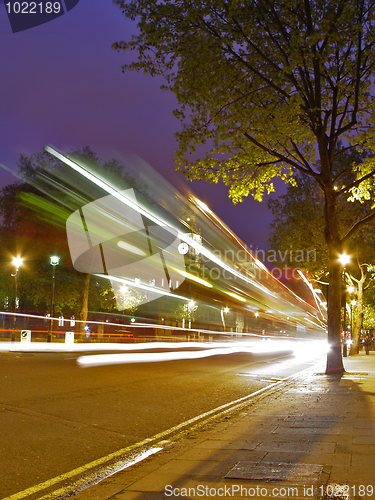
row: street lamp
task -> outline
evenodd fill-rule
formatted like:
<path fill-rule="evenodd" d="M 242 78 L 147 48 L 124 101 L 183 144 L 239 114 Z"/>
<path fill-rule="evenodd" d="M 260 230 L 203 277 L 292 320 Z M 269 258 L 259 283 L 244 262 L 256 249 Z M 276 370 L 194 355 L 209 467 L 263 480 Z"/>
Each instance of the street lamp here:
<path fill-rule="evenodd" d="M 13 275 L 15 279 L 15 293 L 14 310 L 13 329 L 12 334 L 11 341 L 15 341 L 16 316 L 18 297 L 17 299 L 18 281 L 18 271 L 19 267 L 23 264 L 23 258 L 22 258 L 18 256 L 13 258 L 12 263 L 15 267 L 15 274 Z"/>
<path fill-rule="evenodd" d="M 55 269 L 58 264 L 59 266 L 60 259 L 59 257 L 54 255 L 50 257 L 50 263 L 52 266 L 52 278 L 51 297 L 50 314 L 50 318 L 49 329 L 47 337 L 47 342 L 52 342 L 53 319 L 54 311 L 54 302 L 55 280 Z"/>
<path fill-rule="evenodd" d="M 351 259 L 351 257 L 345 253 L 341 254 L 340 254 L 338 259 L 339 261 L 345 269 L 345 267 L 350 261 Z"/>

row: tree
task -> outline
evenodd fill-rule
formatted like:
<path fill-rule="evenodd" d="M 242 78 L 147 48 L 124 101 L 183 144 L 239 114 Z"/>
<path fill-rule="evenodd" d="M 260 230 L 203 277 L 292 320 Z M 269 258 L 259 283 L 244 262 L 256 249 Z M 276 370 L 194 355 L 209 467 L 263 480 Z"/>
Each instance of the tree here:
<path fill-rule="evenodd" d="M 195 301 L 191 300 L 187 304 L 181 305 L 180 304 L 174 312 L 174 313 L 176 320 L 193 322 L 196 320 L 197 316 L 200 313 L 197 313 L 198 306 Z"/>
<path fill-rule="evenodd" d="M 45 314 L 50 311 L 51 293 L 51 280 L 52 270 L 49 259 L 51 255 L 57 254 L 60 258 L 60 262 L 56 269 L 56 281 L 54 307 L 57 314 L 77 314 L 81 307 L 81 299 L 84 282 L 81 278 L 81 274 L 75 271 L 72 266 L 67 243 L 65 224 L 66 218 L 70 215 L 70 211 L 50 200 L 29 183 L 21 182 L 3 187 L 0 193 L 0 213 L 3 217 L 0 233 L 1 272 L 4 286 L 2 292 L 4 299 L 11 296 L 10 307 L 14 296 L 14 283 L 8 278 L 13 270 L 11 264 L 12 256 L 21 255 L 25 259 L 19 273 L 19 294 L 21 310 L 36 311 Z"/>
<path fill-rule="evenodd" d="M 117 303 L 120 303 L 122 307 L 120 308 L 128 314 L 134 314 L 138 307 L 146 297 L 146 294 L 143 295 L 135 289 L 127 286 L 123 285 L 115 295 Z"/>
<path fill-rule="evenodd" d="M 21 181 L 4 187 L 0 192 L 0 214 L 2 218 L 2 224 L 0 228 L 0 253 L 3 261 L 2 272 L 4 279 L 0 288 L 0 299 L 4 301 L 8 296 L 12 297 L 13 284 L 11 280 L 9 264 L 12 255 L 21 254 L 25 255 L 25 263 L 20 290 L 25 298 L 22 303 L 28 308 L 37 308 L 44 312 L 49 311 L 51 296 L 51 266 L 48 258 L 53 254 L 60 255 L 60 264 L 56 270 L 55 309 L 57 313 L 71 313 L 83 322 L 79 324 L 82 332 L 88 317 L 89 295 L 98 310 L 112 311 L 117 310 L 115 299 L 109 281 L 97 278 L 91 281 L 90 275 L 77 272 L 72 265 L 66 234 L 66 219 L 76 210 L 86 204 L 108 194 L 74 172 L 67 172 L 66 166 L 46 152 L 31 156 L 21 156 L 18 164 Z M 103 161 L 88 148 L 69 153 L 73 157 L 78 158 L 88 164 L 92 170 L 114 184 L 120 189 L 134 188 L 141 198 L 150 201 L 145 186 L 140 184 L 128 174 L 117 160 Z"/>
<path fill-rule="evenodd" d="M 315 180 L 315 191 L 322 191 L 324 200 L 324 235 L 329 261 L 328 337 L 331 348 L 327 356 L 326 374 L 343 373 L 340 339 L 340 302 L 342 269 L 338 259 L 343 247 L 355 231 L 375 218 L 372 210 L 345 232 L 341 229 L 338 218 L 338 200 L 352 191 L 360 198 L 370 194 L 375 170 L 374 160 L 367 161 L 365 166 L 351 166 L 351 171 L 356 170 L 358 177 L 349 184 L 343 184 L 344 170 L 337 175 L 333 171 L 333 164 L 344 151 L 365 146 L 370 149 L 374 147 L 374 133 L 371 124 L 374 102 L 370 87 L 375 67 L 375 2 L 367 0 L 339 0 L 335 2 L 324 0 L 265 0 L 259 1 L 187 0 L 114 0 L 126 17 L 138 21 L 139 32 L 129 41 L 115 43 L 114 48 L 120 50 L 138 50 L 138 60 L 123 67 L 166 77 L 166 86 L 176 95 L 179 105 L 175 113 L 182 123 L 182 131 L 178 133 L 179 149 L 176 155 L 180 170 L 190 179 L 204 179 L 216 183 L 220 178 L 230 187 L 229 193 L 235 203 L 250 194 L 260 201 L 265 190 L 273 191 L 272 179 L 279 176 L 286 182 L 293 184 L 296 171 Z M 208 149 L 202 158 L 191 156 L 202 144 Z M 339 140 L 345 145 L 337 152 Z"/>
<path fill-rule="evenodd" d="M 314 192 L 314 181 L 297 174 L 296 178 L 297 186 L 288 186 L 285 194 L 276 199 L 270 199 L 268 203 L 275 220 L 270 224 L 271 230 L 269 241 L 270 246 L 282 259 L 282 264 L 293 267 L 301 267 L 310 271 L 318 284 L 326 283 L 328 278 L 328 257 L 321 228 L 324 221 L 324 201 L 322 192 Z M 342 280 L 353 288 L 349 300 L 356 300 L 355 308 L 351 308 L 353 315 L 353 344 L 352 353 L 357 353 L 362 325 L 364 298 L 364 291 L 370 285 L 374 275 L 371 264 L 375 257 L 373 241 L 375 237 L 375 231 L 373 224 L 364 229 L 360 230 L 348 242 L 345 248 L 346 253 L 351 256 L 351 261 L 346 267 Z M 353 207 L 353 203 L 342 197 L 338 204 L 339 223 L 344 230 L 348 230 L 357 220 L 363 217 L 371 207 L 367 201 Z M 353 154 L 345 153 L 342 158 L 341 167 L 344 161 L 348 166 L 354 162 Z M 316 259 L 298 259 L 299 251 L 303 256 L 314 255 Z M 322 290 L 327 293 L 327 286 L 321 286 Z"/>
<path fill-rule="evenodd" d="M 365 307 L 365 290 L 371 286 L 374 279 L 374 274 L 372 271 L 372 265 L 365 263 L 361 263 L 357 251 L 357 264 L 360 274 L 357 278 L 352 275 L 347 275 L 347 278 L 353 291 L 350 298 L 351 300 L 351 312 L 353 345 L 351 350 L 352 354 L 359 354 L 361 332 L 363 327 L 363 323 Z M 367 305 L 367 312 L 369 309 Z"/>
<path fill-rule="evenodd" d="M 273 216 L 273 220 L 270 224 L 270 232 L 268 240 L 269 248 L 275 251 L 276 255 L 282 256 L 282 260 L 279 264 L 285 264 L 292 267 L 298 266 L 308 269 L 317 280 L 326 280 L 328 269 L 328 256 L 323 234 L 321 230 L 324 225 L 324 217 L 323 206 L 324 202 L 323 193 L 314 190 L 314 183 L 311 179 L 297 174 L 296 179 L 297 186 L 288 185 L 286 193 L 277 198 L 268 200 L 268 206 Z M 302 252 L 302 259 L 296 260 L 297 250 Z M 314 258 L 307 258 L 310 254 Z"/>

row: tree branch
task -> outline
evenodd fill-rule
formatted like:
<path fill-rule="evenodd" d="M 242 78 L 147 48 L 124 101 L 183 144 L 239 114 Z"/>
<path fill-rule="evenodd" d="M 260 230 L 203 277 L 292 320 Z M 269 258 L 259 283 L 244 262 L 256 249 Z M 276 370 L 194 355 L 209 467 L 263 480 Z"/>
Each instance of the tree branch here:
<path fill-rule="evenodd" d="M 342 245 L 343 244 L 351 238 L 356 231 L 365 225 L 373 220 L 375 220 L 375 212 L 362 219 L 352 226 L 352 227 L 341 240 Z"/>
<path fill-rule="evenodd" d="M 370 172 L 370 173 L 355 181 L 350 184 L 344 188 L 343 188 L 336 193 L 337 196 L 342 194 L 357 186 L 361 183 L 374 175 L 375 175 L 375 169 Z M 336 177 L 338 178 L 341 174 L 338 174 L 340 175 Z"/>
<path fill-rule="evenodd" d="M 245 131 L 244 135 L 247 139 L 259 148 L 264 151 L 273 156 L 281 161 L 286 163 L 303 173 L 309 175 L 314 178 L 320 183 L 320 176 L 312 170 L 311 171 L 307 169 L 298 163 L 279 153 L 268 148 L 263 144 L 258 141 L 246 132 Z"/>

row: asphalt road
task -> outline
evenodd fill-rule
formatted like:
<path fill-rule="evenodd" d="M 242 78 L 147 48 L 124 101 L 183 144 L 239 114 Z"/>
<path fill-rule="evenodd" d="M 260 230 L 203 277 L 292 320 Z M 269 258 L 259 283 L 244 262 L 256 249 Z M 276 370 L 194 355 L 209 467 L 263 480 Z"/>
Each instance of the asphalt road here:
<path fill-rule="evenodd" d="M 68 353 L 46 353 L 16 352 L 12 353 L 0 353 L 0 376 L 1 384 L 0 407 L 0 499 L 19 492 L 167 429 L 202 413 L 244 396 L 297 372 L 310 365 L 311 361 L 301 360 L 292 355 L 278 354 L 233 354 L 202 359 L 153 363 L 120 365 L 80 368 L 75 361 L 79 355 Z"/>

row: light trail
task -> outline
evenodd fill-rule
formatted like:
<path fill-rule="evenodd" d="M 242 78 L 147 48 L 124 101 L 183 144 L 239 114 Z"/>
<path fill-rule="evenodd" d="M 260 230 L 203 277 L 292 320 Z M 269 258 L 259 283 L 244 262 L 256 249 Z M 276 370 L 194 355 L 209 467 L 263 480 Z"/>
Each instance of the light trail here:
<path fill-rule="evenodd" d="M 184 333 L 194 333 L 210 335 L 233 335 L 233 332 L 219 330 L 210 330 L 202 328 L 186 328 L 169 325 L 165 325 L 156 323 L 144 323 L 140 322 L 125 324 L 116 322 L 88 320 L 86 321 L 74 319 L 75 323 L 81 323 L 91 325 L 100 325 L 108 327 L 114 327 L 124 329 L 121 333 L 128 333 L 128 330 L 147 329 L 153 330 L 155 329 L 169 331 L 174 331 Z M 16 313 L 5 311 L 0 311 L 0 315 L 3 315 L 11 317 L 15 316 L 20 318 L 37 319 L 45 321 L 51 321 L 49 316 L 36 315 L 24 313 Z M 244 337 L 265 338 L 273 339 L 275 335 L 253 332 L 244 332 L 240 334 Z M 110 345 L 115 346 L 119 346 L 119 344 L 101 343 L 97 342 L 94 344 L 81 343 L 88 348 L 95 348 L 95 345 L 106 346 Z M 163 342 L 157 341 L 155 342 L 148 342 L 142 343 L 138 342 L 137 345 L 159 345 Z M 179 336 L 177 345 L 192 345 L 196 343 L 193 342 L 183 342 Z M 18 342 L 13 343 L 5 341 L 6 342 L 0 342 L 0 346 L 18 345 Z M 218 345 L 216 341 L 212 343 L 197 342 L 196 345 Z M 302 337 L 294 337 L 295 340 L 310 340 Z M 176 345 L 176 342 L 165 342 L 166 345 Z M 64 323 L 69 323 L 72 319 L 64 318 Z M 33 345 L 43 344 L 43 342 L 32 342 Z M 59 321 L 60 317 L 51 317 L 55 321 Z M 55 332 L 61 334 L 66 334 L 65 330 Z M 47 330 L 38 330 L 39 333 L 47 333 Z M 8 332 L 13 329 L 2 329 Z M 74 344 L 78 349 L 79 344 Z M 277 338 L 283 338 L 278 335 Z M 234 342 L 230 340 L 226 342 Z M 124 346 L 129 344 L 121 344 Z M 187 300 L 186 296 L 184 299 Z"/>
<path fill-rule="evenodd" d="M 167 342 L 163 341 L 147 342 L 123 343 L 103 343 L 99 342 L 91 343 L 84 343 L 66 344 L 62 342 L 57 343 L 39 342 L 23 343 L 25 342 L 13 342 L 7 341 L 5 342 L 0 342 L 0 351 L 15 351 L 24 350 L 61 352 L 70 351 L 84 352 L 87 351 L 132 351 L 162 349 L 176 350 L 177 349 L 210 349 L 219 347 L 222 348 L 245 346 L 249 347 L 253 345 L 246 342 L 235 342 L 231 341 L 223 342 L 196 342 L 192 341 L 186 342 Z"/>
<path fill-rule="evenodd" d="M 252 265 L 262 271 L 268 278 L 272 278 L 272 287 L 267 286 L 250 276 L 246 268 L 241 269 L 234 262 L 229 263 L 218 256 L 203 244 L 191 237 L 191 234 L 181 232 L 175 224 L 168 222 L 165 218 L 155 214 L 132 197 L 127 195 L 100 177 L 78 162 L 61 153 L 55 147 L 48 146 L 44 149 L 84 177 L 101 188 L 109 194 L 152 222 L 156 224 L 186 243 L 195 250 L 197 255 L 200 254 L 208 259 L 211 263 L 216 265 L 222 270 L 217 279 L 218 281 L 224 279 L 225 272 L 229 273 L 231 277 L 225 277 L 225 281 L 238 279 L 250 288 L 240 290 L 250 308 L 254 301 L 259 305 L 271 300 L 274 314 L 280 314 L 280 321 L 285 321 L 284 316 L 297 317 L 301 315 L 294 309 L 303 307 L 309 310 L 313 307 L 292 291 L 272 275 L 259 260 L 255 258 L 233 232 L 222 223 L 205 204 L 196 198 L 190 197 L 209 221 L 214 219 L 218 225 L 219 221 L 221 229 L 247 253 L 251 258 Z M 157 294 L 170 296 L 180 300 L 189 300 L 188 297 L 169 292 L 164 289 L 154 285 L 149 288 L 145 288 L 149 285 L 134 282 L 126 279 L 122 281 L 114 279 L 130 286 L 141 288 Z M 293 320 L 305 326 L 309 323 L 320 329 L 325 329 L 322 325 L 317 326 L 315 322 L 307 321 L 301 318 Z M 100 274 L 96 274 L 102 278 L 111 279 L 116 277 Z M 287 304 L 291 304 L 291 310 L 286 314 L 284 310 Z M 306 312 L 311 316 L 315 319 L 313 314 Z M 203 280 L 207 283 L 210 281 Z M 262 296 L 258 297 L 261 292 Z"/>
<path fill-rule="evenodd" d="M 187 234 L 182 232 L 176 227 L 161 218 L 156 216 L 139 203 L 135 203 L 130 197 L 120 192 L 114 187 L 107 182 L 92 173 L 87 169 L 58 151 L 57 149 L 46 145 L 45 150 L 91 181 L 111 195 L 137 212 L 146 217 L 151 221 L 167 230 L 170 230 L 173 235 L 177 234 L 178 238 L 187 243 L 197 251 L 234 276 L 255 287 L 267 294 L 275 298 L 278 296 L 259 283 L 254 280 L 249 278 L 224 262 L 202 245 L 196 241 Z M 155 292 L 160 289 L 154 288 Z"/>
<path fill-rule="evenodd" d="M 291 352 L 308 352 L 307 356 L 313 357 L 321 353 L 327 352 L 327 342 L 322 342 L 312 341 L 308 345 L 304 342 L 303 348 L 299 345 L 289 341 L 273 340 L 268 340 L 256 343 L 238 343 L 235 345 L 219 348 L 212 345 L 206 345 L 207 349 L 202 351 L 184 351 L 153 353 L 110 354 L 103 354 L 82 356 L 77 359 L 78 365 L 82 367 L 88 367 L 121 364 L 131 364 L 161 362 L 200 359 L 215 356 L 219 356 L 240 353 L 250 353 L 255 354 L 260 353 Z"/>
<path fill-rule="evenodd" d="M 311 308 L 312 306 L 275 278 L 265 266 L 250 251 L 246 246 L 212 211 L 209 207 L 194 196 L 187 197 L 206 218 L 210 223 L 215 225 L 240 248 L 245 252 L 253 266 L 267 275 L 278 288 L 275 292 L 275 286 L 271 286 L 272 290 L 249 275 L 248 269 L 244 267 L 240 268 L 233 262 L 229 263 L 216 255 L 203 245 L 191 238 L 189 234 L 183 233 L 163 217 L 156 215 L 129 196 L 119 192 L 117 188 L 74 160 L 61 153 L 55 148 L 51 146 L 46 146 L 45 150 L 117 199 L 159 226 L 163 228 L 187 243 L 199 253 L 208 258 L 210 262 L 219 266 L 223 271 L 227 271 L 233 277 L 228 279 L 237 278 L 253 288 L 241 290 L 248 303 L 248 307 L 244 308 L 244 314 L 254 307 L 254 301 L 259 309 L 267 309 L 267 296 L 273 300 L 272 308 L 281 321 L 285 321 L 284 316 L 290 316 L 294 322 L 306 326 L 306 322 L 323 330 L 325 329 L 325 315 L 318 302 L 317 305 L 322 317 L 322 325 L 316 325 L 314 315 L 307 312 L 314 320 L 306 320 L 301 318 L 302 314 L 293 309 L 297 307 Z M 189 300 L 189 297 L 169 292 L 155 286 L 149 287 L 145 284 L 134 283 L 130 280 L 123 280 L 122 283 L 158 294 L 173 297 L 178 300 Z M 292 305 L 291 310 L 285 313 L 284 309 L 288 301 Z M 102 278 L 116 280 L 116 277 L 98 274 Z M 215 292 L 225 292 L 219 288 L 215 286 Z M 164 209 L 168 210 L 168 204 L 161 203 Z M 258 292 L 258 296 L 252 296 L 255 288 Z M 46 181 L 51 183 L 55 181 L 45 177 Z M 74 196 L 74 189 L 70 189 L 70 194 Z M 264 296 L 259 296 L 259 290 Z M 65 182 L 64 189 L 68 189 Z M 176 212 L 171 212 L 174 217 Z M 296 306 L 296 300 L 300 305 Z"/>
<path fill-rule="evenodd" d="M 231 292 L 224 292 L 226 293 L 233 298 L 241 302 L 246 302 L 246 299 L 243 297 L 238 295 L 238 294 Z"/>
<path fill-rule="evenodd" d="M 214 222 L 217 225 L 233 239 L 242 249 L 250 258 L 250 261 L 256 264 L 258 268 L 263 270 L 270 278 L 277 281 L 279 286 L 283 287 L 287 292 L 293 295 L 295 299 L 302 303 L 306 304 L 306 302 L 294 292 L 291 290 L 284 284 L 275 278 L 266 266 L 254 255 L 250 252 L 248 248 L 228 226 L 216 216 L 212 210 L 204 203 L 195 196 L 191 196 L 190 198 L 201 211 L 205 215 L 209 214 L 210 217 Z"/>
<path fill-rule="evenodd" d="M 133 281 L 128 279 L 116 277 L 112 275 L 95 273 L 94 275 L 101 278 L 108 279 L 127 285 L 144 290 L 153 292 L 165 296 L 169 296 L 181 300 L 190 301 L 189 297 L 184 296 L 159 288 L 155 286 L 143 284 L 137 281 Z"/>

